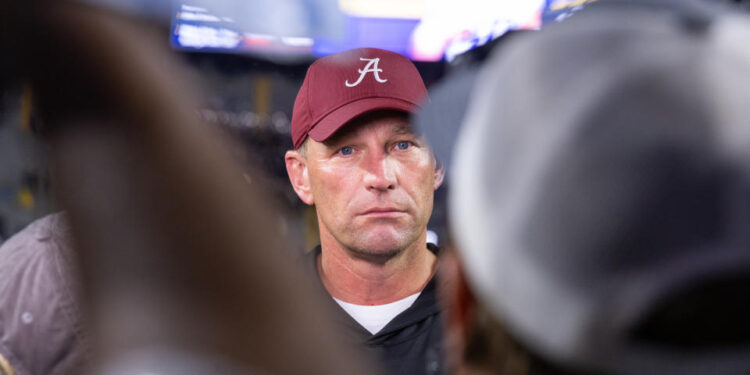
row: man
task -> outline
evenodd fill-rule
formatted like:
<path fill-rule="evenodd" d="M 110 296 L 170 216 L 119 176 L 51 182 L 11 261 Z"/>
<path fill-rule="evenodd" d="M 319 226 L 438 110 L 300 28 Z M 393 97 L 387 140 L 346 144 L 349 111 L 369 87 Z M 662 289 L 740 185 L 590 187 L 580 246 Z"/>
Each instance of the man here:
<path fill-rule="evenodd" d="M 523 36 L 502 47 L 481 72 L 455 152 L 449 206 L 459 254 L 441 259 L 441 283 L 445 282 L 445 333 L 455 373 L 554 374 L 750 374 L 750 297 L 747 291 L 750 286 L 750 189 L 750 127 L 748 121 L 750 58 L 745 47 L 750 33 L 750 20 L 739 16 L 719 17 L 690 2 L 638 4 L 611 1 L 597 4 L 569 20 L 538 33 Z"/>
<path fill-rule="evenodd" d="M 37 220 L 12 237 L 0 247 L 0 328 L 0 374 L 70 374 L 83 372 L 90 346 L 81 316 L 81 306 L 76 298 L 81 286 L 74 266 L 76 262 L 69 226 L 63 214 L 53 214 Z"/>
<path fill-rule="evenodd" d="M 436 263 L 435 249 L 426 245 L 426 226 L 432 210 L 434 190 L 441 185 L 443 174 L 425 141 L 412 131 L 408 118 L 426 97 L 426 89 L 417 70 L 409 60 L 398 54 L 378 49 L 366 48 L 352 50 L 320 59 L 311 65 L 296 99 L 292 119 L 292 137 L 294 149 L 287 152 L 285 158 L 288 175 L 295 191 L 303 202 L 316 207 L 321 245 L 311 253 L 311 263 L 324 289 L 348 314 L 342 314 L 342 323 L 353 338 L 380 354 L 389 373 L 432 374 L 441 372 L 440 327 L 433 275 Z"/>

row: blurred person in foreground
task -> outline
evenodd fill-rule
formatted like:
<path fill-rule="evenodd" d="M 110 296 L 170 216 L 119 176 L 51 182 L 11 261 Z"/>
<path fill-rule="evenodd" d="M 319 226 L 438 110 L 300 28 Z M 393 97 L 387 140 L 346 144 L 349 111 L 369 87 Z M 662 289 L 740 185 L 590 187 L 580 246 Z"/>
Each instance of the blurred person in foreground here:
<path fill-rule="evenodd" d="M 448 252 L 441 267 L 448 353 L 455 373 L 750 374 L 750 122 L 750 53 L 747 48 L 750 32 L 748 19 L 689 4 L 644 3 L 640 4 L 601 3 L 556 26 L 512 40 L 489 61 L 479 78 L 455 152 L 449 201 L 457 251 Z"/>
<path fill-rule="evenodd" d="M 83 292 L 80 300 L 91 342 L 91 362 L 63 373 L 130 374 L 339 374 L 370 373 L 371 367 L 365 356 L 343 344 L 320 301 L 299 274 L 277 224 L 277 212 L 259 178 L 248 184 L 229 150 L 227 140 L 196 118 L 194 90 L 187 84 L 182 66 L 164 48 L 159 27 L 114 9 L 71 1 L 0 2 L 0 48 L 13 56 L 2 61 L 33 88 L 49 138 L 57 194 L 67 220 Z M 59 373 L 34 364 L 37 356 L 19 355 L 22 361 L 0 361 L 1 371 L 17 375 L 45 375 Z M 54 338 L 36 334 L 32 337 L 14 337 L 21 343 L 39 338 L 27 352 L 43 351 L 63 353 L 69 347 Z M 46 329 L 33 312 L 31 316 L 21 313 L 20 318 L 41 330 Z M 33 284 L 22 284 L 21 292 L 37 292 Z M 75 328 L 58 325 L 63 330 Z"/>
<path fill-rule="evenodd" d="M 426 226 L 431 214 L 434 192 L 441 184 L 443 174 L 425 140 L 411 129 L 409 117 L 426 97 L 425 86 L 415 66 L 403 56 L 381 49 L 363 48 L 348 51 L 317 60 L 309 69 L 295 102 L 292 121 L 292 137 L 294 149 L 287 152 L 285 159 L 291 184 L 302 201 L 316 208 L 321 244 L 309 254 L 309 266 L 320 287 L 337 302 L 337 320 L 353 340 L 379 355 L 389 373 L 418 374 L 436 374 L 442 371 L 441 331 L 434 276 L 437 248 L 426 243 Z"/>

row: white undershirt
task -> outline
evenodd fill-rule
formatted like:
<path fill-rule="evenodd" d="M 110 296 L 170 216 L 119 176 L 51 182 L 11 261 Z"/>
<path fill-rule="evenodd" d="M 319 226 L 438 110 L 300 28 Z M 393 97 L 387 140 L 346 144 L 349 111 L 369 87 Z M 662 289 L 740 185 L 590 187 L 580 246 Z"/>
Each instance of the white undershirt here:
<path fill-rule="evenodd" d="M 421 291 L 400 300 L 391 303 L 380 305 L 359 305 L 348 303 L 338 299 L 333 298 L 349 315 L 372 334 L 377 333 L 394 318 L 399 314 L 409 308 L 419 296 Z"/>

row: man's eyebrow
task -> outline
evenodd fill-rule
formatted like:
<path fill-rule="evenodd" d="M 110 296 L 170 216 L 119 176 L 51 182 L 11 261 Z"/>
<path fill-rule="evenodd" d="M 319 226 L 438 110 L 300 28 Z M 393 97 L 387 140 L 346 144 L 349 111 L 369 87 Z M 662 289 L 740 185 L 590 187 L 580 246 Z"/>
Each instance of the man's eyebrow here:
<path fill-rule="evenodd" d="M 321 142 L 324 146 L 329 148 L 334 147 L 338 147 L 338 145 L 343 142 L 341 141 L 345 138 L 345 134 L 334 134 L 334 135 L 327 139 Z"/>
<path fill-rule="evenodd" d="M 414 130 L 412 126 L 407 124 L 406 124 L 395 127 L 394 132 L 398 135 L 410 135 L 419 136 Z"/>

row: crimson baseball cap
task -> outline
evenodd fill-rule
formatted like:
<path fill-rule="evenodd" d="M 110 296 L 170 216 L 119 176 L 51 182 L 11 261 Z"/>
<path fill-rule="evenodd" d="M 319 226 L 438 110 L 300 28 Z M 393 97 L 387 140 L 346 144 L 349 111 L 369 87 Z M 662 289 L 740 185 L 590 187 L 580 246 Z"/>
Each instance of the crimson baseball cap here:
<path fill-rule="evenodd" d="M 321 142 L 327 139 L 349 121 L 363 114 L 376 110 L 398 110 L 414 114 L 427 95 L 426 88 L 419 73 L 413 63 L 403 56 L 394 52 L 373 48 L 361 48 L 347 51 L 319 59 L 310 66 L 295 101 L 291 124 L 292 141 L 295 149 L 300 147 L 308 135 L 315 140 Z"/>

